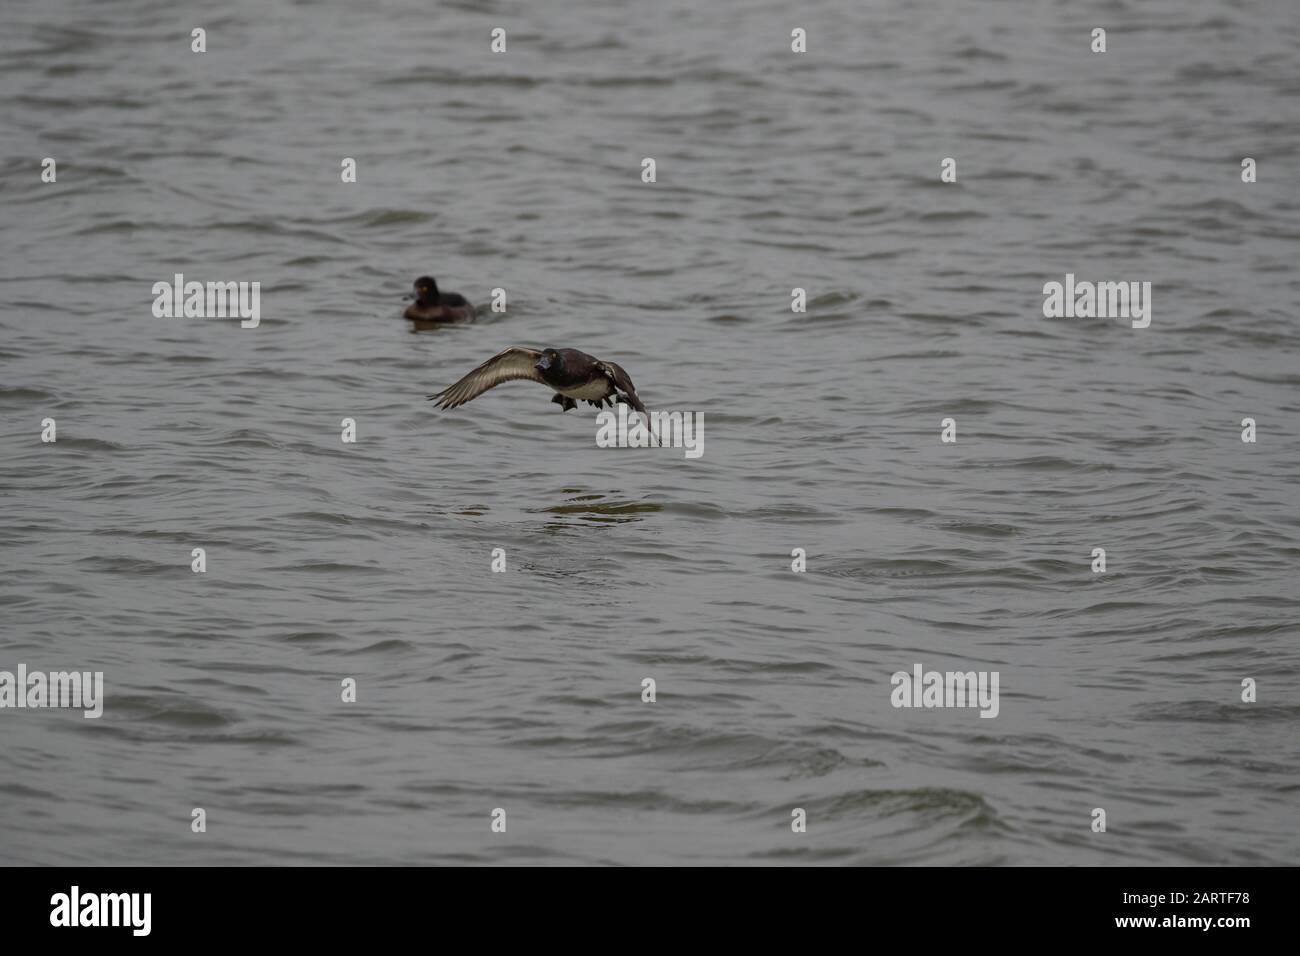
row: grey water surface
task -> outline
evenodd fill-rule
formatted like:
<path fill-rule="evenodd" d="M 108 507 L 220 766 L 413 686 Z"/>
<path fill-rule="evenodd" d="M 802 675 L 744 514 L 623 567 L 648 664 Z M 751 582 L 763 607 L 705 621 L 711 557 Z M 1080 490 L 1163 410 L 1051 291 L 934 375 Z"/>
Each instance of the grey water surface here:
<path fill-rule="evenodd" d="M 103 671 L 105 711 L 0 709 L 0 862 L 12 864 L 1289 864 L 1300 852 L 1300 488 L 1300 330 L 1300 10 L 1294 2 L 699 2 L 235 2 L 7 0 L 0 12 L 0 669 Z M 704 412 L 705 450 L 597 448 L 594 409 L 561 413 L 536 383 L 510 382 L 451 412 L 424 399 L 509 345 L 576 347 L 624 366 L 649 407 Z M 1152 282 L 1152 321 L 1043 317 L 1044 283 L 1077 279 Z M 261 323 L 153 316 L 153 284 L 186 280 L 261 282 Z M 890 675 L 923 669 L 999 672 L 1000 710 L 894 708 Z M 425 272 L 485 307 L 477 324 L 417 331 L 400 316 L 412 280 Z M 1241 182 L 1242 158 L 1257 160 L 1258 183 Z M 490 52 L 492 28 L 506 29 L 507 53 Z M 944 157 L 957 160 L 957 183 L 939 181 Z M 808 52 L 791 52 L 793 28 L 807 30 Z"/>

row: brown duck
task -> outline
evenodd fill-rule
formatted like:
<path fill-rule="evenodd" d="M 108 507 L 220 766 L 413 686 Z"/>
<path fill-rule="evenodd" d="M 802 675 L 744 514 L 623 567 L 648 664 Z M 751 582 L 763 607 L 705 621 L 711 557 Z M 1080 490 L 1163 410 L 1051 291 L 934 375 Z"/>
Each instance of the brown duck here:
<path fill-rule="evenodd" d="M 622 367 L 612 362 L 603 361 L 576 349 L 569 349 L 510 347 L 471 371 L 450 387 L 428 398 L 440 407 L 451 409 L 462 405 L 503 382 L 527 379 L 546 385 L 555 391 L 552 401 L 566 411 L 575 408 L 579 400 L 597 407 L 624 403 L 648 418 L 648 412 L 638 396 L 630 378 Z"/>
<path fill-rule="evenodd" d="M 462 295 L 450 292 L 440 293 L 434 278 L 425 275 L 414 282 L 415 300 L 404 312 L 404 317 L 417 323 L 430 322 L 452 322 L 473 320 L 476 315 L 473 305 Z"/>

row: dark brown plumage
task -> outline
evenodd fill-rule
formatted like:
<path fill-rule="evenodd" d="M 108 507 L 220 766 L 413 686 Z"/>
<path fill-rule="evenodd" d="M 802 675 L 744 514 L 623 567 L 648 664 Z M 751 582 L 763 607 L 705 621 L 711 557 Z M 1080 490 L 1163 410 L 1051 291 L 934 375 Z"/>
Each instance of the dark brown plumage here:
<path fill-rule="evenodd" d="M 404 317 L 417 323 L 440 323 L 470 321 L 476 317 L 475 308 L 464 297 L 456 293 L 440 293 L 435 279 L 428 276 L 422 276 L 414 282 L 415 300 L 404 312 Z"/>
<path fill-rule="evenodd" d="M 576 407 L 577 401 L 585 401 L 596 407 L 617 402 L 625 403 L 648 418 L 648 413 L 638 396 L 630 378 L 620 365 L 599 360 L 576 349 L 535 349 L 512 346 L 471 371 L 444 391 L 428 397 L 440 407 L 451 409 L 467 403 L 493 387 L 507 381 L 528 379 L 549 386 L 557 393 L 551 399 L 565 411 Z"/>

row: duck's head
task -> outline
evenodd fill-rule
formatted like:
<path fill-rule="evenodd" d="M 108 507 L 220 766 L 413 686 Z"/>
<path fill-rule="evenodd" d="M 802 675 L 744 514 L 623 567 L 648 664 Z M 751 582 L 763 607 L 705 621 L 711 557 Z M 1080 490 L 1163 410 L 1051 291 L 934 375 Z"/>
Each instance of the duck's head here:
<path fill-rule="evenodd" d="M 541 356 L 535 364 L 535 369 L 540 372 L 544 373 L 549 372 L 557 372 L 563 369 L 563 359 L 559 352 L 552 348 L 547 348 L 542 351 Z"/>
<path fill-rule="evenodd" d="M 439 292 L 435 279 L 428 276 L 423 276 L 414 281 L 415 297 L 418 302 L 428 305 L 437 304 L 439 297 Z"/>

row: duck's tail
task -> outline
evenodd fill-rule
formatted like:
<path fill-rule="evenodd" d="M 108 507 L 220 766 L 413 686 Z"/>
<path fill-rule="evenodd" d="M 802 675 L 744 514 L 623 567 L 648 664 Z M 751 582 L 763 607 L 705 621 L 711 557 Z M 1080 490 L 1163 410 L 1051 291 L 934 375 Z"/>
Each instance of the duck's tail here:
<path fill-rule="evenodd" d="M 644 417 L 646 431 L 651 437 L 657 447 L 662 447 L 662 443 L 653 429 L 651 415 L 644 405 L 634 393 L 635 392 L 626 395 L 629 404 L 636 411 Z"/>

